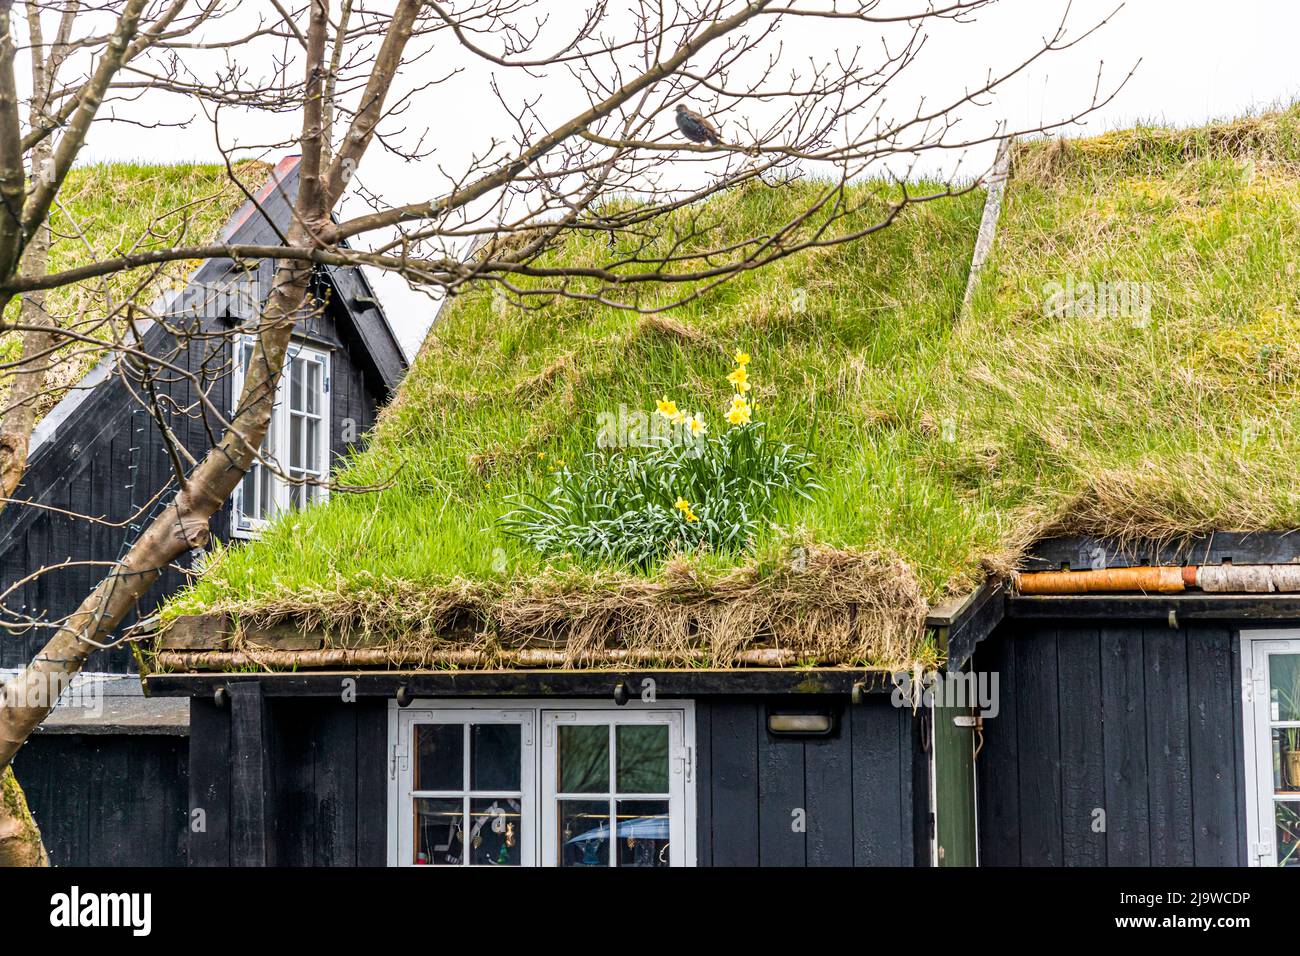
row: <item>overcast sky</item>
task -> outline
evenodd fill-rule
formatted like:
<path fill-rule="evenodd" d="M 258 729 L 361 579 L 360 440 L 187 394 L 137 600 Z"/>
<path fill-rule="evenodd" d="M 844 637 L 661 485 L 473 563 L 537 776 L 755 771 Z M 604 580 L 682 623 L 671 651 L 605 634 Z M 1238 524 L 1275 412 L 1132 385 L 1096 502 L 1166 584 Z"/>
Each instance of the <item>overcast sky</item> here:
<path fill-rule="evenodd" d="M 1076 112 L 1091 96 L 1099 65 L 1104 64 L 1104 82 L 1113 85 L 1140 59 L 1137 72 L 1111 104 L 1087 120 L 1087 133 L 1148 121 L 1188 126 L 1291 102 L 1300 88 L 1300 65 L 1294 49 L 1300 33 L 1300 5 L 1288 0 L 1129 0 L 1107 26 L 1070 51 L 1044 59 L 1014 81 L 971 122 L 982 126 L 996 119 L 1023 129 Z M 416 106 L 403 121 L 410 131 L 429 129 L 423 146 L 435 150 L 429 158 L 408 163 L 372 148 L 358 173 L 366 186 L 392 203 L 427 198 L 438 192 L 439 165 L 448 170 L 462 168 L 471 150 L 482 149 L 492 135 L 509 136 L 511 127 L 487 87 L 489 70 L 469 63 L 469 68 L 450 83 L 417 97 Z M 897 110 L 923 96 L 980 82 L 988 70 L 1005 69 L 1020 61 L 1059 20 L 1066 4 L 1057 0 L 1006 0 L 971 24 L 941 24 L 932 29 L 924 59 L 892 95 Z M 212 126 L 201 118 L 186 129 L 153 129 L 104 124 L 92 135 L 88 159 L 217 160 Z M 435 309 L 429 299 L 406 288 L 401 280 L 387 275 L 376 280 L 389 318 L 409 353 L 417 348 Z M 821 21 L 783 36 L 791 64 L 809 54 L 825 56 L 838 42 L 834 21 Z M 515 89 L 542 93 L 557 116 L 582 103 L 562 70 L 540 80 L 518 77 Z M 273 124 L 297 123 L 292 117 L 262 118 L 236 124 L 228 114 L 222 128 L 224 139 L 250 145 L 275 139 Z M 1075 0 L 1070 20 L 1079 31 L 1115 9 L 1116 1 Z M 447 71 L 447 57 L 425 57 L 404 78 L 410 88 Z M 959 172 L 974 176 L 991 161 L 989 148 L 962 157 Z M 159 115 L 182 119 L 194 111 L 177 99 Z M 560 16 L 580 5 L 571 0 L 542 0 Z M 950 172 L 957 157 L 946 157 L 937 164 Z"/>

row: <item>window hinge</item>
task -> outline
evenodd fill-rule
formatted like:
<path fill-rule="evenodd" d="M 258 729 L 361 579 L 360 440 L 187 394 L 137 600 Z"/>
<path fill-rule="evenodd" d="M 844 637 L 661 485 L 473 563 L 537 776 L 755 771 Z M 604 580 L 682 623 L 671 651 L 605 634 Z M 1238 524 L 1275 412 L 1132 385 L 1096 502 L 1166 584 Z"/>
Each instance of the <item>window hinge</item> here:
<path fill-rule="evenodd" d="M 404 772 L 407 769 L 409 752 L 404 744 L 400 744 L 394 743 L 391 748 L 390 773 L 390 779 L 395 779 L 399 769 Z"/>
<path fill-rule="evenodd" d="M 693 747 L 683 747 L 682 763 L 684 770 L 686 783 L 691 783 L 693 778 Z"/>
<path fill-rule="evenodd" d="M 1270 842 L 1252 843 L 1252 855 L 1257 859 L 1271 859 L 1273 851 L 1273 847 Z"/>

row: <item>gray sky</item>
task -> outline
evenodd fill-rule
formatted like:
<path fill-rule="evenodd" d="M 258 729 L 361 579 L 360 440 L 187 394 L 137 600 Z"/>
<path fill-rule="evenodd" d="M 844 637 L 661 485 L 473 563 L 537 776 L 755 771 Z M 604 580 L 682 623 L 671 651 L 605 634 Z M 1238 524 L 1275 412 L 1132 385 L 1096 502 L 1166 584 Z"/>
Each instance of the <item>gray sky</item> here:
<path fill-rule="evenodd" d="M 980 128 L 1003 118 L 1012 127 L 1031 127 L 1077 111 L 1090 98 L 1100 62 L 1111 86 L 1141 59 L 1137 72 L 1111 105 L 1088 119 L 1084 132 L 1098 132 L 1143 121 L 1191 125 L 1291 102 L 1300 86 L 1300 70 L 1294 50 L 1300 31 L 1300 4 L 1279 0 L 1217 0 L 1129 0 L 1108 25 L 1073 50 L 1046 58 L 1013 82 L 970 122 Z M 473 150 L 482 150 L 493 134 L 508 136 L 512 128 L 488 88 L 489 71 L 484 65 L 426 56 L 403 76 L 412 88 L 458 64 L 467 68 L 450 82 L 419 95 L 404 120 L 409 138 L 428 129 L 424 145 L 433 155 L 409 164 L 372 148 L 358 174 L 364 185 L 392 203 L 427 198 L 441 191 L 439 168 L 459 172 Z M 918 96 L 934 97 L 981 81 L 988 69 L 1004 69 L 1019 62 L 1059 20 L 1065 5 L 1057 0 L 1007 0 L 972 24 L 940 24 L 933 28 L 923 59 L 890 96 L 898 111 L 914 109 Z M 186 129 L 152 129 L 106 123 L 93 132 L 87 158 L 168 161 L 218 159 L 211 125 L 200 117 Z M 375 279 L 390 319 L 408 351 L 415 351 L 436 306 L 393 276 L 381 276 Z M 583 104 L 575 86 L 561 69 L 542 79 L 502 78 L 509 93 L 541 92 L 549 115 L 568 116 Z M 226 112 L 220 126 L 224 142 L 250 145 L 283 137 L 283 128 L 296 128 L 296 117 L 240 117 Z M 825 56 L 841 37 L 833 21 L 819 21 L 783 34 L 790 65 L 810 54 Z M 926 172 L 976 174 L 991 161 L 991 147 L 964 156 L 937 159 Z M 1075 0 L 1070 20 L 1079 31 L 1115 9 L 1116 1 Z M 192 107 L 175 98 L 150 103 L 151 114 L 179 120 L 194 113 Z M 573 0 L 544 0 L 559 31 L 576 6 Z M 244 60 L 252 67 L 261 51 L 249 51 Z"/>

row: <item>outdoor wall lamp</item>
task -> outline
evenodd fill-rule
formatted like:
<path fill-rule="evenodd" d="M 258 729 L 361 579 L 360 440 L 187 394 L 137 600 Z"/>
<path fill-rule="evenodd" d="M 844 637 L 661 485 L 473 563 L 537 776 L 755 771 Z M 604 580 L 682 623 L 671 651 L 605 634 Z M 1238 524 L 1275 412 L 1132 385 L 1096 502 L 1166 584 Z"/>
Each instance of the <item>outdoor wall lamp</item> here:
<path fill-rule="evenodd" d="M 835 714 L 829 709 L 770 709 L 767 718 L 767 724 L 770 734 L 781 736 L 827 736 L 834 732 L 835 726 Z"/>

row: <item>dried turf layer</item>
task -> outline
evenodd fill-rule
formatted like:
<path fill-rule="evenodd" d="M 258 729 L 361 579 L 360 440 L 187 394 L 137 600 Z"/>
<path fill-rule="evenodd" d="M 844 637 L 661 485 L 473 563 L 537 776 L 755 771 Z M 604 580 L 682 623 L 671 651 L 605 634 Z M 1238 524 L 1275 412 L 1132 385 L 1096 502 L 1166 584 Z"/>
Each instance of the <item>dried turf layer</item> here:
<path fill-rule="evenodd" d="M 452 586 L 431 588 L 400 581 L 376 582 L 369 588 L 286 593 L 264 610 L 228 608 L 240 627 L 231 650 L 257 658 L 257 650 L 242 637 L 243 630 L 292 623 L 296 629 L 323 636 L 324 650 L 365 648 L 384 652 L 377 657 L 407 665 L 434 666 L 474 662 L 483 667 L 529 660 L 563 666 L 616 666 L 627 661 L 723 667 L 743 663 L 890 664 L 915 658 L 927 606 L 917 579 L 900 559 L 844 550 L 814 548 L 794 551 L 787 566 L 761 573 L 752 565 L 709 577 L 684 560 L 670 562 L 655 580 L 623 573 L 587 578 L 554 574 L 526 584 L 504 585 L 462 579 Z"/>

